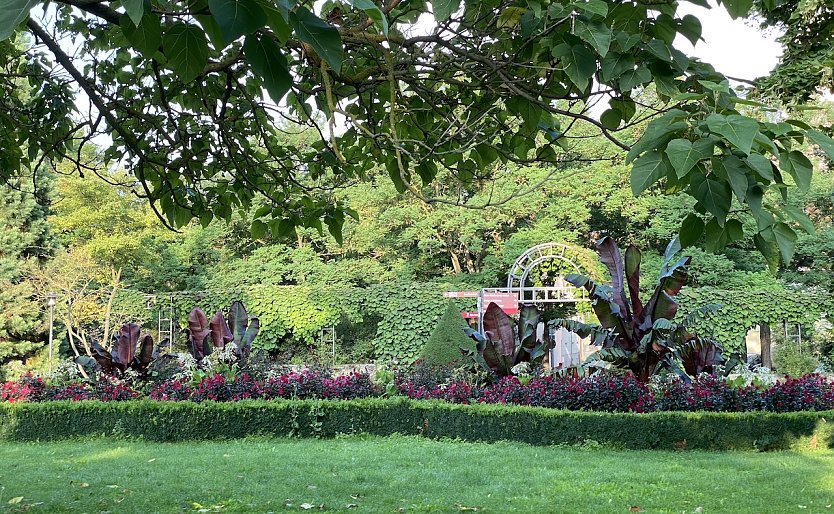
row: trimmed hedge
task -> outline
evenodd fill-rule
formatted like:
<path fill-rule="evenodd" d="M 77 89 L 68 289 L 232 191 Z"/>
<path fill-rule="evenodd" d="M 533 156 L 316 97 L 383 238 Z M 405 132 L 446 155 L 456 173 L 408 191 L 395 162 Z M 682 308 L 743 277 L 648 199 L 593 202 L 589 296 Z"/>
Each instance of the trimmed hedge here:
<path fill-rule="evenodd" d="M 0 440 L 49 440 L 96 436 L 111 436 L 159 441 L 226 439 L 254 436 L 285 437 L 332 437 L 339 434 L 366 433 L 385 436 L 395 433 L 488 442 L 507 440 L 539 445 L 580 444 L 590 441 L 619 448 L 638 449 L 764 450 L 795 449 L 834 449 L 834 411 L 783 413 L 750 412 L 746 413 L 668 412 L 646 414 L 567 411 L 533 407 L 494 405 L 459 405 L 436 401 L 396 399 L 252 401 L 225 403 L 158 402 L 150 400 L 122 402 L 101 402 L 95 401 L 0 404 Z"/>

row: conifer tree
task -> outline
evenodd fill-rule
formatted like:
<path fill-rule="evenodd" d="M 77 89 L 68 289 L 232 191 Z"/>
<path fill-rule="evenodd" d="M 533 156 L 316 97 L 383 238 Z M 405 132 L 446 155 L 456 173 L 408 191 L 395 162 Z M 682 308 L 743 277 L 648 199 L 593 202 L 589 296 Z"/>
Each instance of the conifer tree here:
<path fill-rule="evenodd" d="M 461 348 L 474 349 L 474 341 L 465 335 L 464 330 L 468 326 L 461 316 L 460 311 L 453 301 L 449 301 L 445 312 L 436 325 L 420 355 L 420 359 L 428 364 L 441 365 L 454 364 L 462 360 Z"/>

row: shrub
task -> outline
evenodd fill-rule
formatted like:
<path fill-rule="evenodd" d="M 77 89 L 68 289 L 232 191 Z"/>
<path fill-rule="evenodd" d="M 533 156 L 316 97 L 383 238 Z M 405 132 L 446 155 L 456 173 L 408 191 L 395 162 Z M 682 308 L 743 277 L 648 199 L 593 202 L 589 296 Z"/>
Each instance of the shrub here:
<path fill-rule="evenodd" d="M 819 363 L 811 354 L 810 350 L 806 349 L 805 353 L 800 353 L 800 345 L 792 342 L 785 341 L 777 347 L 773 357 L 774 368 L 781 374 L 793 377 L 800 377 L 807 374 L 812 373 L 817 369 Z"/>
<path fill-rule="evenodd" d="M 268 402 L 260 400 L 240 402 L 65 402 L 0 404 L 0 440 L 50 440 L 118 433 L 118 437 L 160 441 L 224 439 L 254 436 L 289 437 L 331 437 L 346 433 L 367 433 L 377 435 L 403 434 L 486 442 L 508 440 L 537 445 L 581 444 L 591 439 L 603 445 L 634 449 L 684 450 L 688 449 L 723 450 L 827 449 L 834 445 L 834 427 L 827 412 L 779 413 L 684 413 L 674 412 L 643 414 L 582 412 L 500 405 L 455 405 L 444 402 L 397 399 L 365 399 L 346 401 L 321 400 Z"/>
<path fill-rule="evenodd" d="M 438 321 L 421 352 L 419 359 L 427 364 L 438 365 L 454 365 L 465 359 L 461 349 L 475 351 L 474 341 L 465 335 L 465 330 L 468 326 L 461 316 L 460 311 L 454 302 L 450 300 L 444 313 Z"/>

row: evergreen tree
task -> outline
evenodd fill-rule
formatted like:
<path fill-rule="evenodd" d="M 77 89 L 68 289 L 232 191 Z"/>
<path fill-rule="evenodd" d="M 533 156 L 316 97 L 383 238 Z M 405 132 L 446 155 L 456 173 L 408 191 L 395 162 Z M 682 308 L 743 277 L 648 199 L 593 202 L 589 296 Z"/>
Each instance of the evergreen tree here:
<path fill-rule="evenodd" d="M 420 355 L 420 359 L 428 364 L 441 365 L 455 364 L 462 359 L 462 348 L 475 350 L 475 342 L 465 335 L 464 330 L 468 326 L 461 316 L 460 311 L 453 301 L 449 301 L 445 312 L 436 325 Z"/>
<path fill-rule="evenodd" d="M 50 186 L 48 179 L 37 175 L 37 180 L 20 180 L 0 189 L 0 362 L 5 363 L 13 359 L 20 359 L 29 356 L 44 345 L 42 316 L 45 308 L 35 297 L 31 285 L 25 280 L 26 268 L 37 265 L 37 261 L 49 255 L 54 247 L 47 220 Z"/>

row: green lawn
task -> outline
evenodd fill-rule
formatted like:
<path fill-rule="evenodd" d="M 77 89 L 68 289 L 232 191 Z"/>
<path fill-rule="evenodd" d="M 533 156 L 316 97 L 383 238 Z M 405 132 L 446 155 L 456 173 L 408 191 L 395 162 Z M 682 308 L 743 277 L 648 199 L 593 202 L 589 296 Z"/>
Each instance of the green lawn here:
<path fill-rule="evenodd" d="M 409 437 L 375 438 L 356 437 L 332 440 L 255 440 L 166 444 L 104 440 L 45 443 L 0 443 L 0 506 L 8 510 L 62 512 L 171 512 L 175 511 L 232 512 L 308 511 L 389 512 L 453 512 L 464 510 L 491 512 L 614 512 L 741 513 L 834 512 L 834 453 L 735 453 L 620 451 L 605 449 L 534 447 L 521 444 L 488 444 L 433 441 Z"/>

